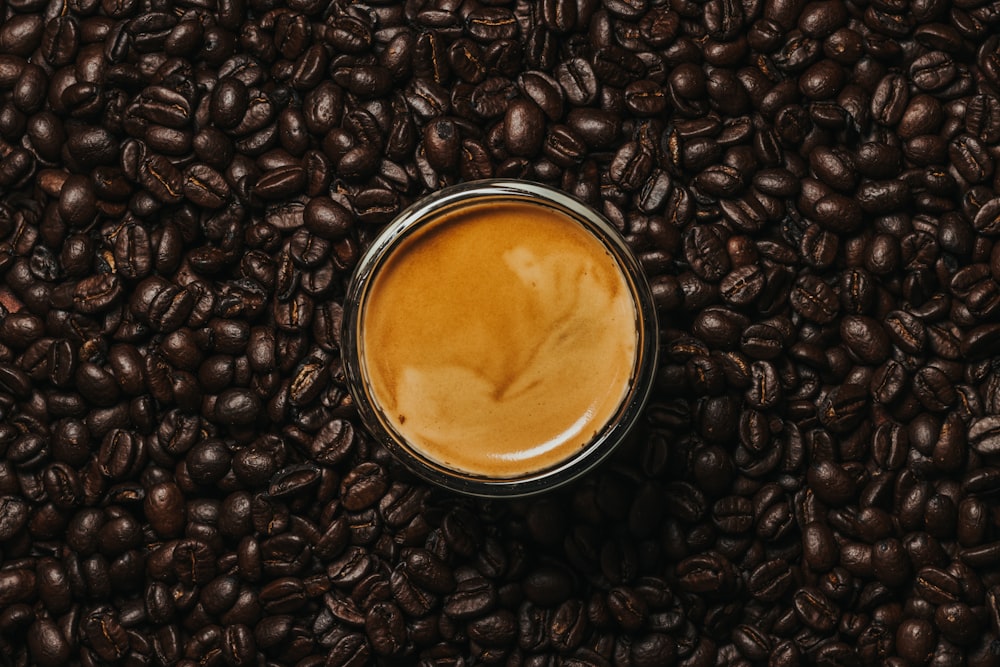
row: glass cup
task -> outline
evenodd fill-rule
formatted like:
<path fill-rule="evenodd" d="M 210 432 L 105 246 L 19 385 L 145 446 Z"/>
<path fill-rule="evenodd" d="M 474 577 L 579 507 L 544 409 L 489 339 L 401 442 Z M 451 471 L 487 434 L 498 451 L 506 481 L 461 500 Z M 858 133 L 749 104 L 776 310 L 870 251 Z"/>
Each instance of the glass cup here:
<path fill-rule="evenodd" d="M 495 179 L 444 188 L 407 208 L 377 237 L 358 262 L 345 299 L 342 338 L 346 379 L 365 425 L 404 465 L 423 479 L 459 493 L 485 497 L 514 497 L 541 493 L 574 480 L 608 457 L 634 426 L 651 391 L 656 366 L 658 330 L 652 295 L 641 268 L 617 229 L 601 215 L 573 197 L 549 187 L 525 181 Z"/>

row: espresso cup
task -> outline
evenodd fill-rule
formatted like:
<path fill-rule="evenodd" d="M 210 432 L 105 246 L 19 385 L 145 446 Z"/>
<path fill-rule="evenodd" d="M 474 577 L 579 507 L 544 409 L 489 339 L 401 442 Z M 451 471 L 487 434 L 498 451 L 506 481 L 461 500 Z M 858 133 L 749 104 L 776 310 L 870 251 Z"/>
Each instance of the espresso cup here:
<path fill-rule="evenodd" d="M 408 207 L 375 239 L 358 264 L 346 294 L 342 338 L 346 379 L 365 426 L 407 467 L 426 480 L 460 493 L 489 497 L 529 496 L 564 484 L 593 468 L 621 443 L 638 418 L 650 392 L 656 365 L 658 330 L 651 292 L 637 261 L 615 227 L 602 216 L 573 197 L 541 184 L 511 180 L 488 180 L 448 187 Z"/>

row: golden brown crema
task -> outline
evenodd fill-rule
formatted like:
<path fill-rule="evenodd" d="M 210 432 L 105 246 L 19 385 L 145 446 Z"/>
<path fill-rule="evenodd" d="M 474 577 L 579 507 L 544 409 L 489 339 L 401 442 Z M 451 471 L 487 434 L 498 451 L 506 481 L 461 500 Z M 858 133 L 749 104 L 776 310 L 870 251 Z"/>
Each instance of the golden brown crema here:
<path fill-rule="evenodd" d="M 524 201 L 472 203 L 427 222 L 399 243 L 372 279 L 360 323 L 360 355 L 372 401 L 399 435 L 424 456 L 448 468 L 486 477 L 511 478 L 546 469 L 575 455 L 615 416 L 627 394 L 635 366 L 639 339 L 636 303 L 623 271 L 601 241 L 577 221 L 551 208 Z"/>

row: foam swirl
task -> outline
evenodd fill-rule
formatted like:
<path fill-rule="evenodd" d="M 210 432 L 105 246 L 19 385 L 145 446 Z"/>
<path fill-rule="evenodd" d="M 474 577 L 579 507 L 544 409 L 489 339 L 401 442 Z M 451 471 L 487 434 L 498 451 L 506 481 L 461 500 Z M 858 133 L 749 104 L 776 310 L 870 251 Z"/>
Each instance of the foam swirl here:
<path fill-rule="evenodd" d="M 373 395 L 400 434 L 434 460 L 472 473 L 506 478 L 541 469 L 564 459 L 585 445 L 617 410 L 628 388 L 637 348 L 636 309 L 623 273 L 599 240 L 574 221 L 554 211 L 529 204 L 514 202 L 471 207 L 430 224 L 404 241 L 374 280 L 363 320 L 363 355 Z"/>

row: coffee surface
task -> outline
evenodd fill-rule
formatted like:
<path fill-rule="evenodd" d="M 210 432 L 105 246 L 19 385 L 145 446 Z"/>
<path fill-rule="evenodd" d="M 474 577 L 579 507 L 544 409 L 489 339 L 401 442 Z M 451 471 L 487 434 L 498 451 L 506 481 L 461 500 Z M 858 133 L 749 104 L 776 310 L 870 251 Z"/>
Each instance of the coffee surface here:
<path fill-rule="evenodd" d="M 583 448 L 617 411 L 628 389 L 637 351 L 636 308 L 626 278 L 601 241 L 577 222 L 547 207 L 521 202 L 489 202 L 446 213 L 403 240 L 373 279 L 362 320 L 361 353 L 373 397 L 399 434 L 428 457 L 451 468 L 491 477 L 513 477 L 555 465 Z"/>

